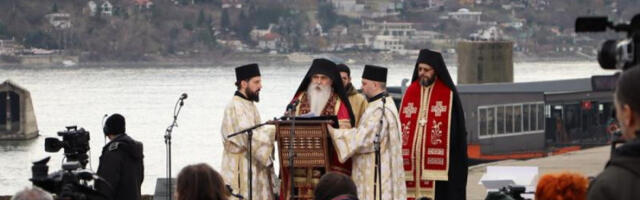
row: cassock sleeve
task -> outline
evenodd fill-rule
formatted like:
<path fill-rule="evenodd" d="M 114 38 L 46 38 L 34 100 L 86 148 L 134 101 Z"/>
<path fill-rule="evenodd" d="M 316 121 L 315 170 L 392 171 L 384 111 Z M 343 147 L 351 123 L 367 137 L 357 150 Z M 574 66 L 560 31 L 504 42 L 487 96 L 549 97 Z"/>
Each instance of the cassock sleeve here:
<path fill-rule="evenodd" d="M 357 128 L 345 129 L 334 129 L 329 126 L 329 131 L 340 161 L 340 162 L 344 162 L 356 153 L 366 153 L 375 151 L 373 143 L 377 132 L 379 130 L 380 124 L 381 110 L 378 109 L 363 113 L 359 126 Z"/>
<path fill-rule="evenodd" d="M 235 110 L 239 109 L 232 105 L 230 105 L 225 109 L 221 131 L 227 151 L 234 153 L 239 153 L 243 151 L 248 150 L 246 134 L 241 135 L 230 138 L 227 138 L 227 136 L 237 131 L 241 130 L 240 126 L 238 123 L 238 119 L 249 120 L 244 116 L 239 116 Z M 272 161 L 270 156 L 273 149 L 273 145 L 275 138 L 275 126 L 271 125 L 266 125 L 253 131 L 252 142 L 252 158 L 263 166 L 268 166 L 272 164 Z"/>
<path fill-rule="evenodd" d="M 240 116 L 237 115 L 235 106 L 232 104 L 227 106 L 225 110 L 222 122 L 221 131 L 223 138 L 224 143 L 227 150 L 233 153 L 238 153 L 245 148 L 246 141 L 246 136 L 242 135 L 229 138 L 227 136 L 235 132 L 236 127 L 239 127 L 237 120 Z"/>
<path fill-rule="evenodd" d="M 359 101 L 360 101 L 359 108 L 359 112 L 361 112 L 356 114 L 360 116 L 361 118 L 364 112 L 365 112 L 368 105 L 368 102 L 364 96 L 365 95 L 359 94 L 358 94 L 360 98 Z M 357 124 L 356 125 L 357 127 Z"/>
<path fill-rule="evenodd" d="M 255 130 L 252 139 L 252 158 L 259 162 L 260 165 L 264 166 L 268 166 L 272 164 L 271 154 L 274 148 L 275 134 L 275 125 L 266 125 Z"/>

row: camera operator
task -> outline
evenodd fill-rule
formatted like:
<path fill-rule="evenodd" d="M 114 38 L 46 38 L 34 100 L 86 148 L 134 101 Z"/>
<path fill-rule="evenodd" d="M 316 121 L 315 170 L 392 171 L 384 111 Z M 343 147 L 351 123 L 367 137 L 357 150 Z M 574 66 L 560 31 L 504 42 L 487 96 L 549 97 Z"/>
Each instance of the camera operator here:
<path fill-rule="evenodd" d="M 596 200 L 605 199 L 609 200 L 624 199 L 640 199 L 640 190 L 637 189 L 640 184 L 640 96 L 638 89 L 640 86 L 640 67 L 636 65 L 625 71 L 619 79 L 614 96 L 616 113 L 616 117 L 619 123 L 624 138 L 627 140 L 625 144 L 617 148 L 612 152 L 611 157 L 602 173 L 600 173 L 592 183 L 589 189 L 587 198 L 590 200 Z"/>
<path fill-rule="evenodd" d="M 119 114 L 114 114 L 108 117 L 104 125 L 103 132 L 110 140 L 103 148 L 97 173 L 101 177 L 107 180 L 108 185 L 100 182 L 96 182 L 96 189 L 107 196 L 109 199 L 126 200 L 141 200 L 141 186 L 144 177 L 143 154 L 143 144 L 134 140 L 125 133 L 125 118 Z"/>

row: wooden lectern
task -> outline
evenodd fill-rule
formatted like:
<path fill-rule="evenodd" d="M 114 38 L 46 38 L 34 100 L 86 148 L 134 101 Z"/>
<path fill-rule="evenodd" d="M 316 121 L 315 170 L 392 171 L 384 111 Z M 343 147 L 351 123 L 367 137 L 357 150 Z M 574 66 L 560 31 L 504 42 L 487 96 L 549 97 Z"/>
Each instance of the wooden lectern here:
<path fill-rule="evenodd" d="M 330 152 L 332 143 L 328 135 L 327 124 L 335 123 L 331 120 L 295 120 L 294 141 L 290 139 L 292 122 L 291 120 L 273 122 L 276 126 L 276 139 L 278 143 L 278 153 L 280 162 L 281 186 L 280 199 L 293 199 L 290 197 L 289 168 L 289 148 L 290 142 L 293 142 L 294 162 L 294 189 L 295 199 L 313 200 L 313 191 L 321 176 L 325 174 L 330 168 L 330 159 L 334 152 Z"/>

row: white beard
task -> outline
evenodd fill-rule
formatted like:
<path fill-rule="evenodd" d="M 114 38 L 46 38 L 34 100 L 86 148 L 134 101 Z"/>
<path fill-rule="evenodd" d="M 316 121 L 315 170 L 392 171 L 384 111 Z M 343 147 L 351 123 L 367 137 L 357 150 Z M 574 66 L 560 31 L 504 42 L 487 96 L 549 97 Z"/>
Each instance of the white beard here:
<path fill-rule="evenodd" d="M 307 94 L 309 95 L 310 112 L 314 113 L 317 116 L 321 116 L 322 112 L 330 98 L 332 93 L 332 89 L 330 86 L 322 85 L 315 83 L 310 83 L 310 84 L 307 90 Z"/>

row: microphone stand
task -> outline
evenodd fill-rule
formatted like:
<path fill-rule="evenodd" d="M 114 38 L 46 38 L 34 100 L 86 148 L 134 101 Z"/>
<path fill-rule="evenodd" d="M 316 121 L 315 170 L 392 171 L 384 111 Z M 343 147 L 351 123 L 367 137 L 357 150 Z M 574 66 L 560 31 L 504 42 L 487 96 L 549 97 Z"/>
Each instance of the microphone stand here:
<path fill-rule="evenodd" d="M 381 199 L 382 190 L 381 171 L 381 158 L 380 154 L 381 148 L 381 133 L 383 129 L 383 122 L 385 118 L 385 113 L 386 107 L 385 109 L 386 99 L 387 94 L 383 94 L 382 99 L 382 115 L 380 119 L 380 129 L 376 134 L 374 140 L 375 157 L 375 161 L 374 184 L 374 200 L 376 199 L 376 193 L 378 194 L 379 195 L 379 199 Z M 376 188 L 378 191 L 376 192 Z"/>
<path fill-rule="evenodd" d="M 177 118 L 180 112 L 182 107 L 184 104 L 184 98 L 179 98 L 179 99 L 174 107 L 174 111 L 173 120 L 172 124 L 167 128 L 164 137 L 166 146 L 167 168 L 166 174 L 167 176 L 167 185 L 168 199 L 171 200 L 172 198 L 172 194 L 173 186 L 172 188 L 171 169 L 171 135 L 173 128 L 178 126 L 177 123 Z"/>
<path fill-rule="evenodd" d="M 291 128 L 290 130 L 289 151 L 289 156 L 288 160 L 289 164 L 289 172 L 290 194 L 290 198 L 288 199 L 295 199 L 295 195 L 294 170 L 294 162 L 295 154 L 293 148 L 295 147 L 293 146 L 295 135 L 295 125 L 296 119 L 295 115 L 297 104 L 300 102 L 296 100 L 296 101 L 293 102 L 289 108 L 289 115 L 292 122 Z"/>
<path fill-rule="evenodd" d="M 248 154 L 247 158 L 249 163 L 248 172 L 249 189 L 248 198 L 250 200 L 252 200 L 252 158 L 252 140 L 253 130 L 258 128 L 264 125 L 269 124 L 269 122 L 264 123 L 258 124 L 243 130 L 231 134 L 227 136 L 227 139 L 245 133 L 247 133 L 248 139 Z"/>

